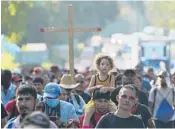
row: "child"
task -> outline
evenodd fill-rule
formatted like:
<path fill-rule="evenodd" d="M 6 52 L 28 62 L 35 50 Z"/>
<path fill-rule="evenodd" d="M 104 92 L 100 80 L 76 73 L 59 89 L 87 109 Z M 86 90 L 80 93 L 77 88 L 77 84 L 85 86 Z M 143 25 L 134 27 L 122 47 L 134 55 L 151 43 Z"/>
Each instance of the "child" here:
<path fill-rule="evenodd" d="M 115 81 L 114 76 L 110 75 L 109 72 L 109 71 L 113 69 L 114 66 L 113 59 L 110 57 L 109 56 L 100 54 L 101 55 L 98 55 L 95 61 L 96 67 L 96 69 L 98 72 L 96 75 L 92 76 L 88 89 L 89 93 L 93 94 L 94 89 L 98 88 L 102 86 L 104 86 L 104 88 L 101 88 L 106 91 L 110 90 L 110 91 L 114 89 Z"/>
<path fill-rule="evenodd" d="M 102 92 L 113 91 L 114 89 L 115 84 L 115 80 L 114 76 L 110 75 L 109 72 L 109 71 L 113 69 L 114 66 L 113 59 L 110 57 L 109 56 L 100 54 L 101 55 L 98 55 L 95 61 L 96 67 L 96 69 L 98 72 L 96 75 L 92 76 L 88 89 L 89 92 L 92 96 L 93 91 L 99 87 Z M 94 106 L 94 101 L 91 99 L 88 103 L 85 108 L 92 107 Z M 111 104 L 108 105 L 111 107 Z"/>

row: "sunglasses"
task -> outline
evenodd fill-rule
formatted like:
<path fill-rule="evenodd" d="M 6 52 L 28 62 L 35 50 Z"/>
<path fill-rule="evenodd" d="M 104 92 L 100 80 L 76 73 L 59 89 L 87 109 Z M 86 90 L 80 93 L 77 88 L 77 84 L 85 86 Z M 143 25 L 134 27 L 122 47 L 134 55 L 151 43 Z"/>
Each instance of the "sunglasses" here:
<path fill-rule="evenodd" d="M 137 99 L 136 98 L 132 96 L 123 95 L 119 96 L 123 99 L 128 99 L 129 97 L 129 101 L 133 101 Z"/>
<path fill-rule="evenodd" d="M 21 80 L 17 80 L 19 81 L 15 81 L 15 83 L 21 83 L 23 81 Z"/>
<path fill-rule="evenodd" d="M 69 94 L 67 93 L 61 93 L 61 95 L 65 96 Z"/>
<path fill-rule="evenodd" d="M 162 78 L 166 78 L 164 76 L 160 75 L 157 77 Z"/>
<path fill-rule="evenodd" d="M 74 90 L 78 93 L 82 93 L 84 91 L 78 90 Z"/>
<path fill-rule="evenodd" d="M 76 83 L 84 83 L 84 81 L 76 81 Z"/>
<path fill-rule="evenodd" d="M 40 83 L 34 83 L 34 86 L 39 86 L 43 84 Z"/>

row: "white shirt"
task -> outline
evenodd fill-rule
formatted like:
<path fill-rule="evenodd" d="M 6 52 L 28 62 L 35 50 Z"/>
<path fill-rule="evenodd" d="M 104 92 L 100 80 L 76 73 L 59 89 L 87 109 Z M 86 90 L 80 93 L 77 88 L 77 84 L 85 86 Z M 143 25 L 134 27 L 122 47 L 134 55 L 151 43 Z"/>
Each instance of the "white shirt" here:
<path fill-rule="evenodd" d="M 153 117 L 155 118 L 157 111 L 163 99 L 166 98 L 167 102 L 171 105 L 173 105 L 171 106 L 175 105 L 175 96 L 174 96 L 173 95 L 172 88 L 168 87 L 167 88 L 163 88 L 157 87 L 157 92 L 155 98 L 155 106 L 153 112 Z M 154 101 L 154 89 L 156 88 L 152 88 L 149 95 L 149 102 L 153 103 Z M 174 115 L 171 120 L 175 120 L 175 112 Z M 174 102 L 173 101 L 173 97 L 174 97 Z"/>

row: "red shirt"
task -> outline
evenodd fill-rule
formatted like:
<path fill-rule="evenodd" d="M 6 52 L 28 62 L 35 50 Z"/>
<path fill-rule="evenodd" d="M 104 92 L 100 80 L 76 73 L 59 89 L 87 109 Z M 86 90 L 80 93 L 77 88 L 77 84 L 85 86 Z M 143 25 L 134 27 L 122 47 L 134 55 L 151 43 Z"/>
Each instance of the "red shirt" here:
<path fill-rule="evenodd" d="M 9 101 L 6 105 L 5 107 L 6 111 L 10 113 L 10 114 L 14 114 L 14 116 L 18 116 L 19 115 L 18 111 L 16 107 L 16 102 L 14 98 L 13 100 Z"/>
<path fill-rule="evenodd" d="M 94 121 L 95 119 L 95 124 L 97 124 L 100 119 L 104 114 L 103 115 L 98 113 L 95 113 L 94 118 L 95 116 Z M 83 114 L 80 118 L 80 128 L 83 128 L 83 124 L 84 116 Z M 94 128 L 94 126 L 90 120 L 89 128 Z M 91 118 L 91 120 L 92 120 L 92 119 Z"/>

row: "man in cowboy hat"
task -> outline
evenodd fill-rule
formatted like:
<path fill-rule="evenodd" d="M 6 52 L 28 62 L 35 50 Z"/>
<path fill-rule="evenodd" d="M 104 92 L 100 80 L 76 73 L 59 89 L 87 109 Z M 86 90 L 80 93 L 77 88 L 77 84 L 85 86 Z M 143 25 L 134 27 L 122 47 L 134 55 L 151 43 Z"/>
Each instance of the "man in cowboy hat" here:
<path fill-rule="evenodd" d="M 81 96 L 85 102 L 86 103 L 88 103 L 90 101 L 91 97 L 90 95 L 85 92 L 85 88 L 86 90 L 84 83 L 85 83 L 85 79 L 83 75 L 81 74 L 77 74 L 76 76 L 75 74 L 75 79 L 76 83 L 80 83 L 79 84 L 75 89 L 76 94 Z"/>
<path fill-rule="evenodd" d="M 60 87 L 61 87 L 63 92 L 62 93 L 62 97 L 64 96 L 65 101 L 72 103 L 74 105 L 76 112 L 78 116 L 82 115 L 85 104 L 85 102 L 81 96 L 74 93 L 75 88 L 80 84 L 74 84 L 71 80 L 71 75 L 64 74 L 60 81 Z"/>

